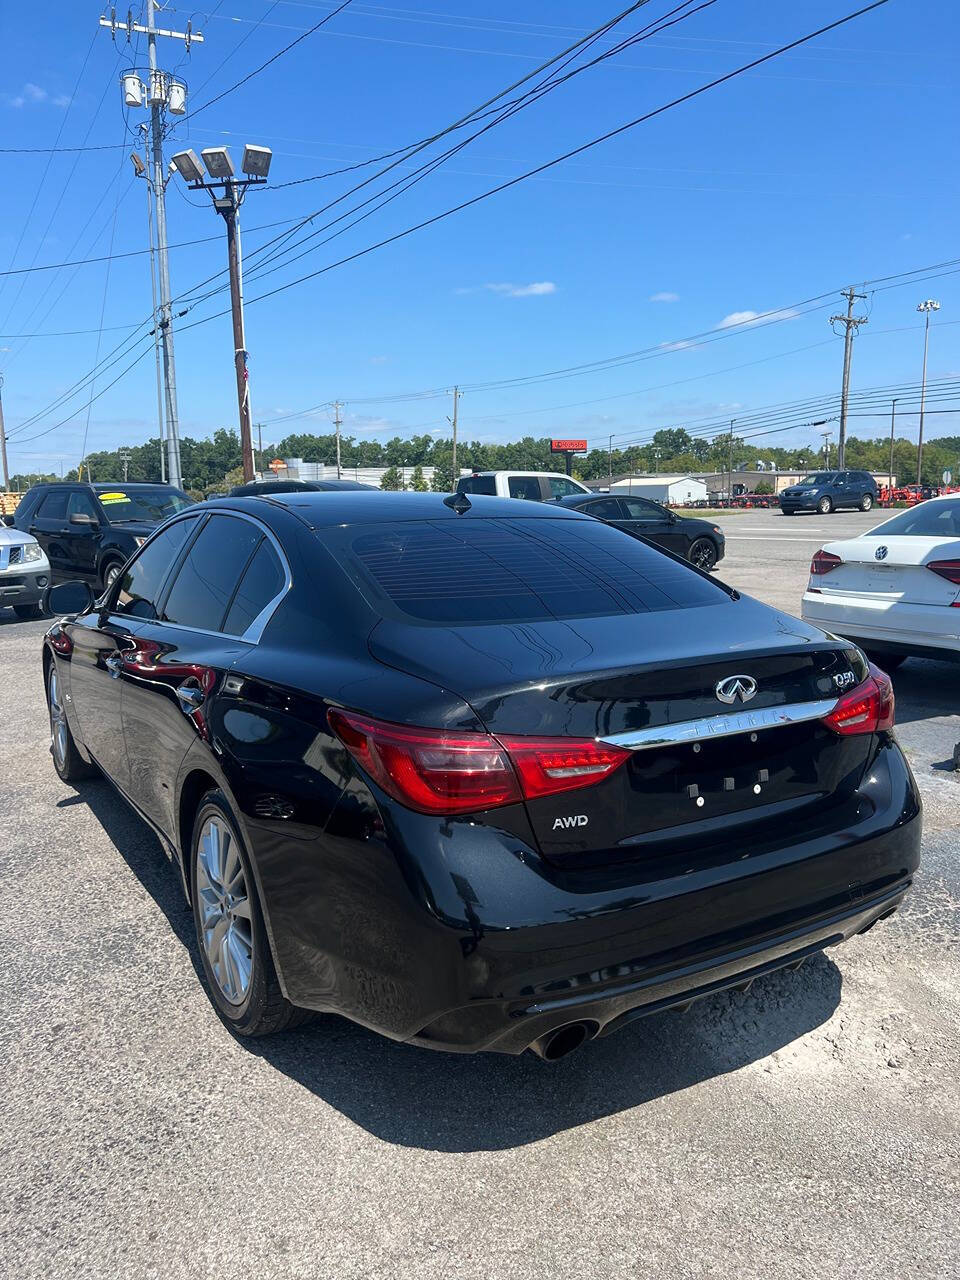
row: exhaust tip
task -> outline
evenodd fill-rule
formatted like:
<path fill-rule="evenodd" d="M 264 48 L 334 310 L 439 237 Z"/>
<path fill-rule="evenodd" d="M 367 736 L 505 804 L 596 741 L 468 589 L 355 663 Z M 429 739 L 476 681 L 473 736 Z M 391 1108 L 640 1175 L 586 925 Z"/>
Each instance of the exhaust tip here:
<path fill-rule="evenodd" d="M 585 1022 L 576 1022 L 559 1028 L 545 1036 L 531 1046 L 534 1052 L 547 1061 L 556 1061 L 575 1051 L 596 1033 L 596 1026 Z"/>

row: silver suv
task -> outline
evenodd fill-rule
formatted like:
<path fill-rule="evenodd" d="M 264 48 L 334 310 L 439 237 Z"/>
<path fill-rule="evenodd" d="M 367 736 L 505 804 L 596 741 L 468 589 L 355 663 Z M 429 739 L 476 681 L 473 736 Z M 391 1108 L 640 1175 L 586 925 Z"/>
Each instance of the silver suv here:
<path fill-rule="evenodd" d="M 50 581 L 50 566 L 46 556 L 35 537 L 18 529 L 0 525 L 0 607 L 12 606 L 17 616 L 24 619 L 39 618 L 43 615 L 42 596 Z"/>

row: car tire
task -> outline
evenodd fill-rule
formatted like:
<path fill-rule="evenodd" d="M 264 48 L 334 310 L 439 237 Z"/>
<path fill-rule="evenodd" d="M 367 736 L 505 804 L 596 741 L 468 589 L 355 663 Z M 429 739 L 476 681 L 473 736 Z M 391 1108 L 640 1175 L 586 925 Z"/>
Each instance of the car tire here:
<path fill-rule="evenodd" d="M 688 552 L 688 561 L 703 572 L 708 572 L 716 565 L 718 557 L 716 546 L 710 538 L 704 537 L 694 540 Z"/>
<path fill-rule="evenodd" d="M 817 502 L 817 510 L 819 514 L 824 515 L 832 513 L 834 509 L 833 502 L 828 496 L 824 496 Z"/>
<path fill-rule="evenodd" d="M 868 512 L 874 507 L 874 497 L 869 493 L 862 496 L 859 506 L 860 511 L 864 512 Z"/>
<path fill-rule="evenodd" d="M 195 928 L 207 991 L 216 1012 L 230 1031 L 239 1036 L 252 1037 L 275 1033 L 308 1021 L 314 1015 L 289 1003 L 283 996 L 274 966 L 250 862 L 229 804 L 221 790 L 206 792 L 196 813 L 190 847 L 190 878 Z"/>
<path fill-rule="evenodd" d="M 42 618 L 44 614 L 42 606 L 37 603 L 26 605 L 13 605 L 14 611 L 18 618 L 25 620 L 34 620 Z"/>
<path fill-rule="evenodd" d="M 72 783 L 93 776 L 96 772 L 95 766 L 84 761 L 78 751 L 66 717 L 64 702 L 61 690 L 59 673 L 55 660 L 51 660 L 47 672 L 46 689 L 51 739 L 50 749 L 55 769 L 62 781 Z"/>
<path fill-rule="evenodd" d="M 115 560 L 109 560 L 103 567 L 101 572 L 102 588 L 103 591 L 107 591 L 116 579 L 123 567 L 123 562 Z"/>

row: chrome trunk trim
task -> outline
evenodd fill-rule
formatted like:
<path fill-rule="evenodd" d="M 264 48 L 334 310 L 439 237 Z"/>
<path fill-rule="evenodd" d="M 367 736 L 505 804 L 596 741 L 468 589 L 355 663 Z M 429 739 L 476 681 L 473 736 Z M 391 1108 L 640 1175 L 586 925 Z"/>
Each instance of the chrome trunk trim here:
<path fill-rule="evenodd" d="M 598 741 L 632 750 L 641 750 L 725 737 L 747 732 L 755 732 L 781 726 L 820 719 L 828 715 L 836 707 L 837 698 L 747 710 L 635 730 L 601 737 Z"/>

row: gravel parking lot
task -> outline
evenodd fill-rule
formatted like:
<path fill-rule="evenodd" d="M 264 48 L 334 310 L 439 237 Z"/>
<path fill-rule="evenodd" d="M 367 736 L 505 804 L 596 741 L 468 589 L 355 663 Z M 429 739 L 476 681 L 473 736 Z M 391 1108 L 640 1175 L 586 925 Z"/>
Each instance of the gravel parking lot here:
<path fill-rule="evenodd" d="M 43 623 L 24 623 L 0 609 L 0 925 L 5 972 L 0 1020 L 4 1085 L 0 1099 L 0 1271 L 6 1277 L 497 1277 L 944 1277 L 957 1275 L 960 1256 L 960 778 L 949 767 L 960 729 L 960 666 L 913 660 L 895 674 L 899 733 L 926 800 L 924 866 L 904 911 L 865 935 L 795 971 L 760 980 L 747 995 L 716 996 L 682 1013 L 649 1018 L 552 1066 L 531 1058 L 458 1058 L 396 1045 L 333 1017 L 274 1040 L 238 1044 L 218 1022 L 199 986 L 191 920 L 172 869 L 153 837 L 104 781 L 66 787 L 51 767 L 38 658 Z M 788 518 L 757 510 L 725 519 L 728 554 L 719 576 L 772 604 L 797 612 L 811 553 L 825 541 L 873 526 L 877 514 Z"/>

